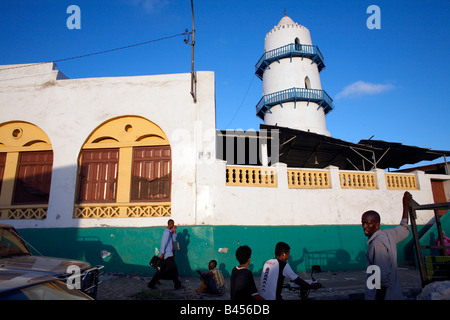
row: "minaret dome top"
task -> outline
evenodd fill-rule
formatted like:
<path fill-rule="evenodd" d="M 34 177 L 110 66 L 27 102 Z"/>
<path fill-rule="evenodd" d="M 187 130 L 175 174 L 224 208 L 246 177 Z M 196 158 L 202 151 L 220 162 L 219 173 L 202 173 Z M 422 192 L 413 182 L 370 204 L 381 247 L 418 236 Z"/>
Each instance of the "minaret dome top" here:
<path fill-rule="evenodd" d="M 291 43 L 297 43 L 301 44 L 312 45 L 311 37 L 309 30 L 305 27 L 299 24 L 294 22 L 288 15 L 284 15 L 277 25 L 271 30 L 266 34 L 265 40 L 265 44 L 264 48 L 266 52 L 267 51 L 275 49 Z"/>
<path fill-rule="evenodd" d="M 288 25 L 294 25 L 296 24 L 289 16 L 285 15 L 280 21 L 277 26 Z"/>

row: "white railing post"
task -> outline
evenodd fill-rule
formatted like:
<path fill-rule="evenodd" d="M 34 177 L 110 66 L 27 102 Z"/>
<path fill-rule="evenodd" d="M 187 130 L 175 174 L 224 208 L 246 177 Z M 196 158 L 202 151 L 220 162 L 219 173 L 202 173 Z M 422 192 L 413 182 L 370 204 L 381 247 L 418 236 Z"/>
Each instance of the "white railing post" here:
<path fill-rule="evenodd" d="M 385 173 L 383 169 L 374 169 L 377 186 L 379 190 L 387 190 L 386 182 L 385 177 Z"/>
<path fill-rule="evenodd" d="M 288 190 L 288 183 L 287 168 L 287 164 L 279 162 L 271 166 L 274 167 L 276 169 L 277 175 L 277 187 L 281 190 Z"/>
<path fill-rule="evenodd" d="M 331 189 L 340 190 L 341 188 L 341 186 L 339 174 L 339 168 L 331 165 L 325 168 L 325 169 L 329 170 L 330 183 Z"/>

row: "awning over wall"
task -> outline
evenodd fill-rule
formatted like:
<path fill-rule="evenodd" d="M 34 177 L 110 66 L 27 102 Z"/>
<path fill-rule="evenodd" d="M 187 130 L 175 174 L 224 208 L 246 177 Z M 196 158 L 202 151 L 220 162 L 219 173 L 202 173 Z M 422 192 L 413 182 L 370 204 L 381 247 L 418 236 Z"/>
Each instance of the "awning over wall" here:
<path fill-rule="evenodd" d="M 450 156 L 450 151 L 436 150 L 432 150 L 428 148 L 424 148 L 413 146 L 404 145 L 400 143 L 389 142 L 378 140 L 360 140 L 358 144 L 368 147 L 370 147 L 374 149 L 376 160 L 377 158 L 377 168 L 399 168 L 404 165 L 409 164 L 414 164 L 423 161 L 431 161 L 446 156 L 444 157 Z"/>
<path fill-rule="evenodd" d="M 374 140 L 362 140 L 357 144 L 326 136 L 310 132 L 275 126 L 264 125 L 262 124 L 259 129 L 269 131 L 278 130 L 279 140 L 279 162 L 286 163 L 288 167 L 311 168 L 324 168 L 330 165 L 338 167 L 342 170 L 359 170 L 366 171 L 375 168 L 385 169 L 388 168 L 399 168 L 406 164 L 414 164 L 424 160 L 434 160 L 440 157 L 446 156 L 450 156 L 450 151 L 433 150 L 425 148 L 403 145 L 400 143 L 396 143 Z"/>

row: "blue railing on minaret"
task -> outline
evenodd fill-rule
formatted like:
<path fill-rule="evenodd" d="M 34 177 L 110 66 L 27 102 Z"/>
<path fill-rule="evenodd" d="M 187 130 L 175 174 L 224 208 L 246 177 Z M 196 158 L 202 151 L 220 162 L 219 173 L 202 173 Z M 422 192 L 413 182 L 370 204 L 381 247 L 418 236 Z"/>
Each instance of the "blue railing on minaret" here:
<path fill-rule="evenodd" d="M 324 109 L 325 115 L 333 109 L 333 100 L 329 96 L 324 90 L 313 89 L 297 88 L 292 88 L 284 90 L 265 95 L 262 98 L 259 102 L 256 107 L 256 113 L 258 117 L 264 120 L 264 116 L 266 112 L 270 112 L 270 108 L 275 105 L 279 104 L 281 105 L 286 102 L 291 102 L 304 101 L 317 103 L 318 105 Z"/>
<path fill-rule="evenodd" d="M 292 43 L 282 47 L 265 52 L 259 60 L 255 67 L 255 73 L 261 80 L 263 75 L 264 71 L 269 64 L 280 59 L 286 58 L 299 57 L 311 59 L 311 63 L 317 63 L 318 68 L 319 72 L 325 67 L 324 63 L 324 59 L 320 51 L 317 46 L 301 44 L 296 44 Z"/>

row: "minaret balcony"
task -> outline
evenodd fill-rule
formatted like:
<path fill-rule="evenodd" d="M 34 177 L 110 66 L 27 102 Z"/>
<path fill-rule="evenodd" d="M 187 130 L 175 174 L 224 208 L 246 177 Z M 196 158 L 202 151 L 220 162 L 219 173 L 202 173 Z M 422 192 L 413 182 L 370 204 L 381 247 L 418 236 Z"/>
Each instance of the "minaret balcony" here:
<path fill-rule="evenodd" d="M 256 108 L 256 113 L 258 117 L 264 120 L 264 116 L 267 112 L 271 113 L 270 109 L 275 105 L 281 105 L 283 108 L 283 103 L 288 102 L 294 102 L 294 106 L 297 101 L 307 101 L 308 103 L 313 102 L 318 104 L 318 108 L 323 107 L 325 114 L 333 110 L 333 100 L 329 96 L 324 90 L 313 89 L 297 88 L 288 89 L 276 92 L 266 95 L 264 95 L 257 105 Z"/>
<path fill-rule="evenodd" d="M 262 80 L 263 75 L 264 71 L 272 62 L 277 61 L 284 58 L 290 58 L 292 62 L 293 57 L 307 58 L 311 60 L 311 64 L 315 62 L 318 66 L 319 72 L 324 68 L 325 68 L 323 56 L 317 46 L 301 44 L 296 44 L 292 43 L 282 47 L 265 52 L 259 60 L 255 67 L 256 69 L 255 74 Z"/>

